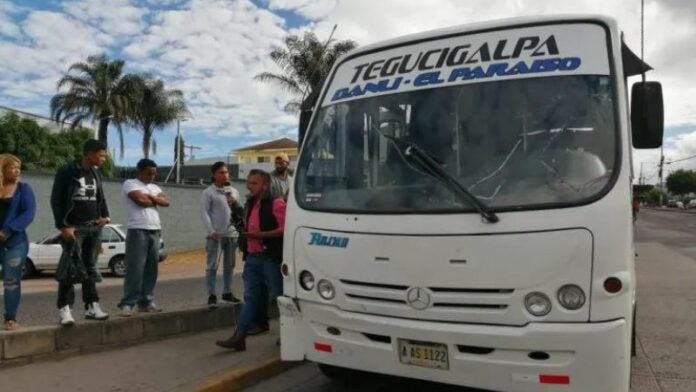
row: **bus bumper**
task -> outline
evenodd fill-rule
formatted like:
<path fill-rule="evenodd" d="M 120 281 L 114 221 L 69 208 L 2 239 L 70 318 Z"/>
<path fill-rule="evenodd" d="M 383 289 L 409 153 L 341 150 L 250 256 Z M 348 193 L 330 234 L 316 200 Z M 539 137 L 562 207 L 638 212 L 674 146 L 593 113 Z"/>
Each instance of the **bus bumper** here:
<path fill-rule="evenodd" d="M 280 297 L 278 301 L 281 318 L 282 360 L 308 360 L 329 365 L 498 391 L 532 391 L 629 392 L 630 364 L 630 326 L 624 319 L 595 323 L 533 323 L 520 327 L 446 323 L 395 318 L 341 311 L 333 306 Z M 399 352 L 399 341 L 434 343 L 447 346 L 448 370 L 421 367 L 401 362 Z"/>

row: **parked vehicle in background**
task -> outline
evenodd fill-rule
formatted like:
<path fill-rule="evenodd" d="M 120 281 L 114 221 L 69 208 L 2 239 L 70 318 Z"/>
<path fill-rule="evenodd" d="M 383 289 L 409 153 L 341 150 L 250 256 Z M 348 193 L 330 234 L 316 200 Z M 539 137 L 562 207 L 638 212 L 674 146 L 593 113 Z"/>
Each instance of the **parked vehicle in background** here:
<path fill-rule="evenodd" d="M 675 207 L 677 208 L 684 209 L 684 205 L 683 202 L 679 201 L 677 201 Z"/>
<path fill-rule="evenodd" d="M 102 232 L 102 251 L 99 256 L 97 263 L 97 267 L 101 270 L 108 271 L 117 276 L 121 277 L 125 276 L 126 271 L 125 256 L 125 240 L 126 236 L 125 232 L 121 230 L 121 225 L 115 224 L 110 224 L 105 226 Z M 61 254 L 60 233 L 52 233 L 41 240 L 30 244 L 30 246 L 23 277 L 29 277 L 39 272 L 56 270 Z M 160 240 L 160 262 L 164 261 L 167 256 L 164 246 L 164 241 Z"/>
<path fill-rule="evenodd" d="M 696 208 L 696 199 L 693 199 L 689 201 L 686 207 L 687 208 L 689 209 Z"/>

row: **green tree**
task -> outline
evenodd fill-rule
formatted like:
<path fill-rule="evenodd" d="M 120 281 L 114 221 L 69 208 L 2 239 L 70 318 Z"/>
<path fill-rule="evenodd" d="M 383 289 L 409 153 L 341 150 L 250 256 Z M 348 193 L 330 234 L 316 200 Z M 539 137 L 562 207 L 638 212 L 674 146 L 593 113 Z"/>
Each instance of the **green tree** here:
<path fill-rule="evenodd" d="M 123 131 L 121 125 L 125 123 L 132 108 L 133 97 L 134 79 L 131 75 L 124 75 L 123 70 L 125 63 L 121 60 L 109 60 L 105 54 L 97 56 L 89 56 L 85 62 L 74 63 L 68 68 L 68 72 L 58 81 L 57 86 L 58 93 L 50 100 L 51 117 L 56 121 L 72 123 L 72 127 L 80 125 L 82 121 L 89 119 L 98 122 L 98 139 L 108 145 L 108 125 L 113 122 L 117 127 L 121 145 L 121 152 L 123 152 Z"/>
<path fill-rule="evenodd" d="M 275 47 L 270 54 L 271 59 L 281 68 L 281 73 L 263 72 L 256 75 L 255 80 L 277 84 L 292 95 L 293 99 L 285 105 L 285 110 L 289 113 L 312 110 L 316 102 L 323 83 L 335 61 L 342 55 L 357 47 L 357 43 L 351 40 L 320 42 L 314 33 L 306 32 L 302 38 L 292 34 L 284 39 L 285 48 Z"/>
<path fill-rule="evenodd" d="M 31 170 L 52 170 L 72 160 L 77 159 L 81 156 L 83 143 L 92 136 L 93 131 L 85 128 L 68 129 L 57 133 L 53 133 L 39 125 L 34 120 L 22 118 L 13 113 L 9 113 L 0 118 L 0 151 L 11 153 L 22 159 L 24 167 Z"/>
<path fill-rule="evenodd" d="M 647 200 L 650 204 L 655 205 L 659 204 L 660 202 L 660 198 L 662 195 L 662 200 L 666 200 L 666 195 L 664 195 L 658 188 L 654 188 L 647 192 Z"/>
<path fill-rule="evenodd" d="M 174 148 L 174 161 L 175 161 L 181 157 L 180 164 L 182 167 L 184 164 L 185 160 L 185 142 L 182 136 L 177 136 L 175 137 Z"/>
<path fill-rule="evenodd" d="M 667 187 L 670 192 L 679 195 L 684 195 L 692 192 L 696 192 L 696 172 L 689 170 L 680 169 L 673 172 L 667 177 L 666 182 Z"/>
<path fill-rule="evenodd" d="M 139 130 L 142 134 L 143 139 L 142 144 L 143 157 L 149 158 L 151 147 L 153 154 L 156 154 L 156 144 L 153 139 L 154 130 L 161 130 L 166 126 L 189 114 L 184 98 L 183 94 L 180 90 L 172 89 L 166 89 L 163 81 L 149 76 L 140 76 L 138 81 L 133 100 L 134 106 L 130 116 L 130 120 Z"/>

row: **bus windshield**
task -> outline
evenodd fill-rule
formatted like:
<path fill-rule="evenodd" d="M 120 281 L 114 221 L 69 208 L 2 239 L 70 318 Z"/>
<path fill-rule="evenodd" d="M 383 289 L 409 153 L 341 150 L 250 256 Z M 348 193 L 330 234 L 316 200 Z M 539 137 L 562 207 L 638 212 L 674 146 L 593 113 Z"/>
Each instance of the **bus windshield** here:
<path fill-rule="evenodd" d="M 565 75 L 489 82 L 419 90 L 360 99 L 324 106 L 316 114 L 297 167 L 296 198 L 301 207 L 314 210 L 368 213 L 381 213 L 474 211 L 472 203 L 462 199 L 445 183 L 430 175 L 409 156 L 409 146 L 419 148 L 479 201 L 492 210 L 503 210 L 560 207 L 587 202 L 611 187 L 612 174 L 618 171 L 617 136 L 612 78 L 605 75 Z"/>

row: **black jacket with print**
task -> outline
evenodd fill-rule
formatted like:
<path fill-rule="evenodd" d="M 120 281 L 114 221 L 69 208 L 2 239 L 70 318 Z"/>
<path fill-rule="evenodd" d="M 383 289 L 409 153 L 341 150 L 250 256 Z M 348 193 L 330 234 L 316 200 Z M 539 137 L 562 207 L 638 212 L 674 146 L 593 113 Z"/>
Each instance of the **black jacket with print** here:
<path fill-rule="evenodd" d="M 58 170 L 55 176 L 50 200 L 55 222 L 55 227 L 61 229 L 68 226 L 66 220 L 73 207 L 73 202 L 72 198 L 79 183 L 81 164 L 78 160 L 64 166 Z M 95 179 L 97 186 L 97 207 L 101 218 L 105 218 L 109 217 L 109 212 L 102 185 L 102 178 L 100 172 L 93 168 L 92 173 Z"/>

